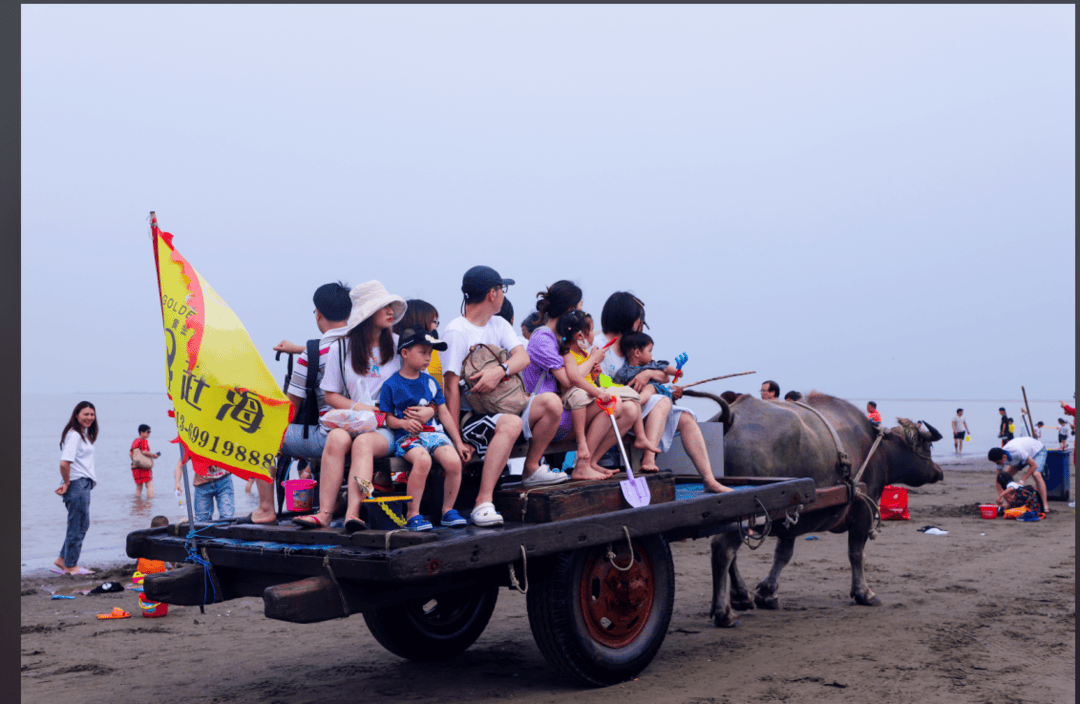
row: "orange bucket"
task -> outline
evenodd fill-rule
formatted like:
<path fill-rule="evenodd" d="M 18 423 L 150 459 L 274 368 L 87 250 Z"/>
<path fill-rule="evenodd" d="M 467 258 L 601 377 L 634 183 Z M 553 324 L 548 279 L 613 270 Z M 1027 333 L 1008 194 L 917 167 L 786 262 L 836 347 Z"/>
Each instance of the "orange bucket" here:
<path fill-rule="evenodd" d="M 982 519 L 994 519 L 997 517 L 997 513 L 998 507 L 995 505 L 979 505 L 980 511 Z"/>

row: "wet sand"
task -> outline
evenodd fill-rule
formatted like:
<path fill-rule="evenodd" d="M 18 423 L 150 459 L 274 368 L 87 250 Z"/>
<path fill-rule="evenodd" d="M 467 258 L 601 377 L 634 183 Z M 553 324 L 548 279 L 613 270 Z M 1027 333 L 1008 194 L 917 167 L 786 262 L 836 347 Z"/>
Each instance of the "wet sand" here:
<path fill-rule="evenodd" d="M 819 704 L 823 701 L 925 703 L 1075 702 L 1075 510 L 1055 500 L 1049 518 L 1037 523 L 979 519 L 978 504 L 994 499 L 993 476 L 984 459 L 945 463 L 946 482 L 909 490 L 910 521 L 885 521 L 881 535 L 867 546 L 867 578 L 884 605 L 866 608 L 852 603 L 845 535 L 821 534 L 816 541 L 798 540 L 793 560 L 780 578 L 781 610 L 743 612 L 741 628 L 717 629 L 708 617 L 711 584 L 708 540 L 673 544 L 677 589 L 674 613 L 666 639 L 653 663 L 634 681 L 602 689 L 586 689 L 559 678 L 538 651 L 529 629 L 524 596 L 503 590 L 490 625 L 468 652 L 445 664 L 414 664 L 386 652 L 369 634 L 361 616 L 303 626 L 265 619 L 261 599 L 247 598 L 205 607 L 172 607 L 164 619 L 142 618 L 136 591 L 51 601 L 51 593 L 72 594 L 114 578 L 129 584 L 133 564 L 83 579 L 35 572 L 22 578 L 22 702 L 275 702 L 297 704 L 357 699 L 368 702 L 431 702 L 621 703 L 627 700 L 668 704 L 736 704 L 753 701 Z M 775 540 L 756 551 L 740 550 L 740 568 L 751 586 L 768 572 Z M 98 621 L 93 617 L 118 605 L 132 613 L 130 620 Z M 930 524 L 949 531 L 948 536 L 928 536 L 915 530 Z"/>

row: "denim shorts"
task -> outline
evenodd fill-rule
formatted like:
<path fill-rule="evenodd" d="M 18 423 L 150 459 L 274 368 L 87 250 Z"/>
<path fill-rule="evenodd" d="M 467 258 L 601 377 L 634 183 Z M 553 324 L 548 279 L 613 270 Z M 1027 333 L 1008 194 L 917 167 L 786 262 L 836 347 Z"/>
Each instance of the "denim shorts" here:
<path fill-rule="evenodd" d="M 328 430 L 320 424 L 316 426 L 308 426 L 308 438 L 303 437 L 304 426 L 299 424 L 290 424 L 287 428 L 282 443 L 280 453 L 295 458 L 317 459 L 321 458 L 328 434 Z"/>
<path fill-rule="evenodd" d="M 422 432 L 417 436 L 405 436 L 393 445 L 395 457 L 403 457 L 410 450 L 416 447 L 421 446 L 425 448 L 432 454 L 436 448 L 452 444 L 446 433 L 438 432 Z"/>
<path fill-rule="evenodd" d="M 228 520 L 233 518 L 235 510 L 234 488 L 231 474 L 226 474 L 226 476 L 194 487 L 193 509 L 196 522 L 210 522 L 212 518 L 215 496 L 220 520 Z"/>

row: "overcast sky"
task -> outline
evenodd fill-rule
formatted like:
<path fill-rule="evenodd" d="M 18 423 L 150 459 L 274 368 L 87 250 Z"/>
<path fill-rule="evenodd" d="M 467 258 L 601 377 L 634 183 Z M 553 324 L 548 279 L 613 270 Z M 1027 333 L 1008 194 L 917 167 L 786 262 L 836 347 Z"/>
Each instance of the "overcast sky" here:
<path fill-rule="evenodd" d="M 644 301 L 659 358 L 688 352 L 687 380 L 750 370 L 759 374 L 705 388 L 756 390 L 763 380 L 850 397 L 991 398 L 1069 398 L 1075 387 L 1075 10 L 1073 6 L 655 7 L 22 6 L 22 392 L 164 391 L 164 344 L 147 216 L 153 209 L 178 248 L 239 316 L 276 377 L 286 366 L 273 360 L 274 343 L 317 336 L 310 295 L 323 282 L 381 280 L 390 291 L 436 304 L 443 326 L 459 314 L 461 273 L 482 263 L 517 281 L 508 294 L 521 323 L 540 289 L 563 277 L 578 283 L 596 320 L 609 293 L 629 289 Z"/>

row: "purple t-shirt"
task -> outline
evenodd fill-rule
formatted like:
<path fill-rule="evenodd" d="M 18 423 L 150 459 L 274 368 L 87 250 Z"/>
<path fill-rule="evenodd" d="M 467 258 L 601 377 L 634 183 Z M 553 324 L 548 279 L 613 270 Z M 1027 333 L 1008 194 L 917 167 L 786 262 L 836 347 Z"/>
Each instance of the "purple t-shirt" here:
<path fill-rule="evenodd" d="M 557 393 L 557 382 L 549 370 L 564 368 L 564 361 L 558 350 L 558 343 L 554 333 L 547 326 L 541 326 L 536 329 L 530 338 L 526 350 L 530 359 L 530 364 L 523 370 L 522 375 L 526 392 L 531 394 L 545 369 L 549 371 L 536 393 L 552 392 Z"/>

